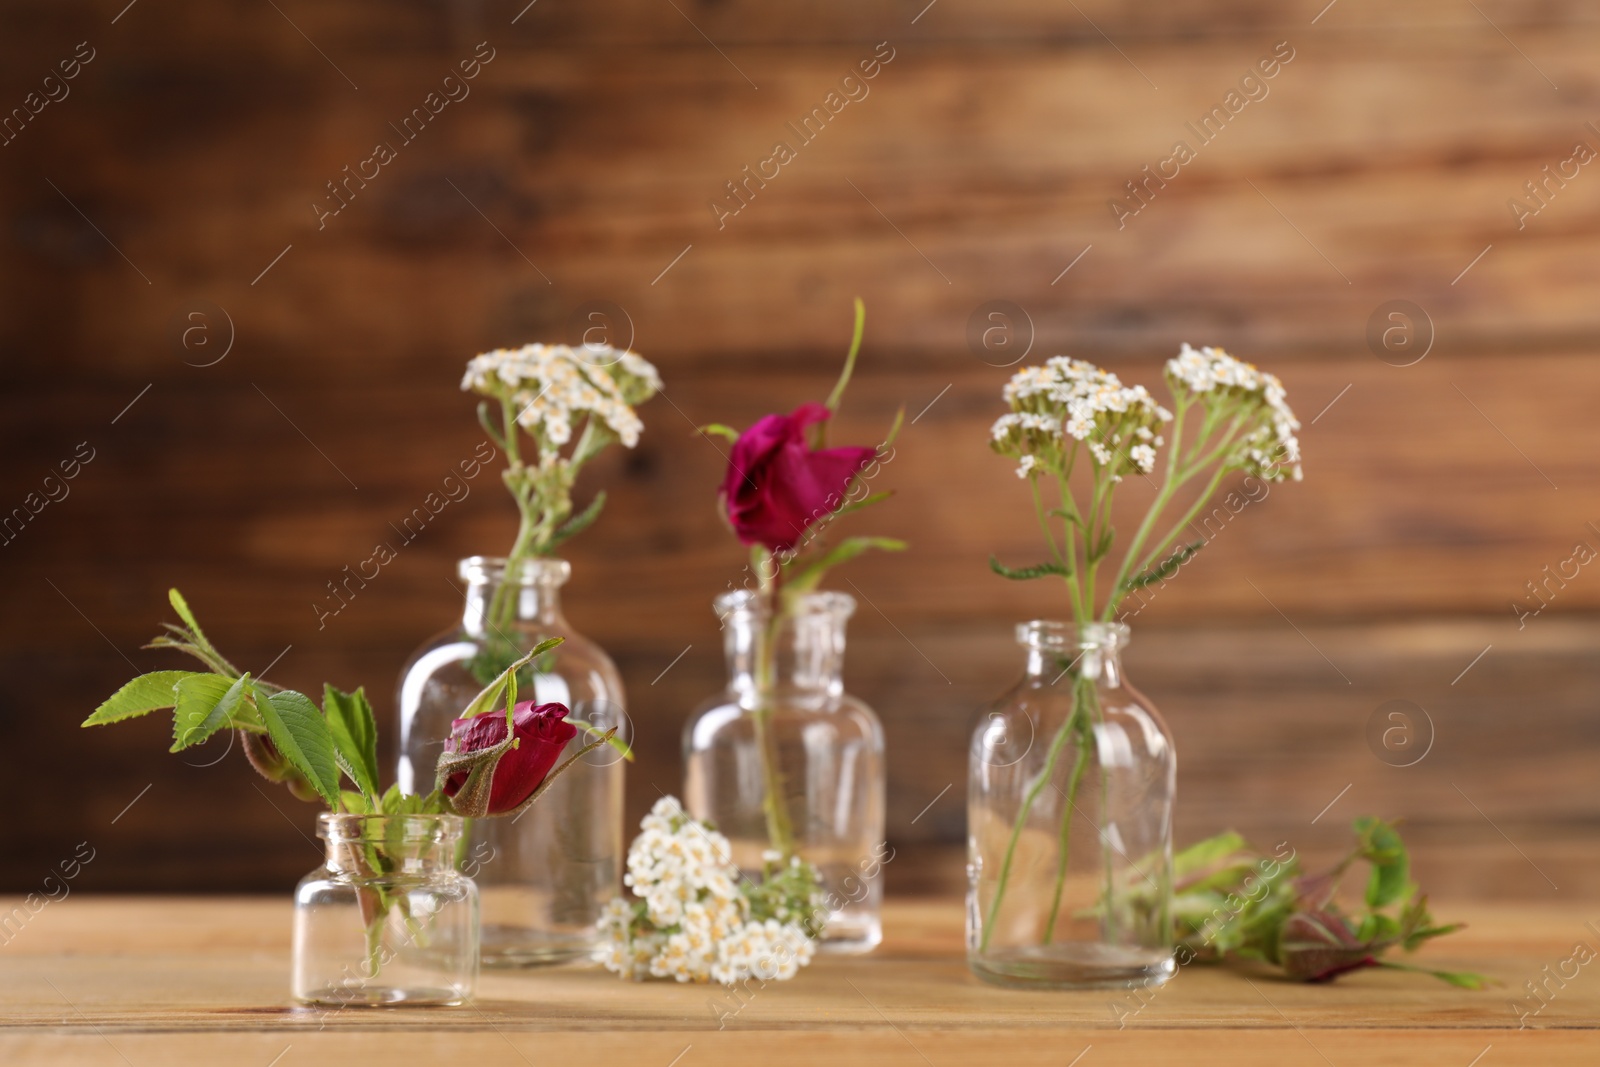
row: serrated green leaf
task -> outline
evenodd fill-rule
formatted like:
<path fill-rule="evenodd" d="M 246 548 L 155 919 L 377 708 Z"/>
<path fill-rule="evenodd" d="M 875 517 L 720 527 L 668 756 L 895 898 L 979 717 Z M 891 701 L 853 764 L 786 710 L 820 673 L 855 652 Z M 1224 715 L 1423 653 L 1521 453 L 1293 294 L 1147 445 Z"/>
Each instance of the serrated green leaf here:
<path fill-rule="evenodd" d="M 269 735 L 281 754 L 303 775 L 331 807 L 336 807 L 339 795 L 340 772 L 335 753 L 335 747 L 328 724 L 313 702 L 299 692 L 287 689 L 264 698 L 257 690 L 257 706 Z"/>
<path fill-rule="evenodd" d="M 907 546 L 904 541 L 883 537 L 857 536 L 844 539 L 787 583 L 787 587 L 795 593 L 806 593 L 815 589 L 831 568 L 849 561 L 872 549 L 884 551 L 903 551 Z"/>
<path fill-rule="evenodd" d="M 341 790 L 340 796 L 341 804 L 345 812 L 353 814 L 371 814 L 375 813 L 369 799 L 358 792 L 346 790 Z"/>
<path fill-rule="evenodd" d="M 169 589 L 169 602 L 202 647 L 209 647 L 209 641 L 196 620 L 185 599 L 175 587 Z"/>
<path fill-rule="evenodd" d="M 143 715 L 155 710 L 174 707 L 177 701 L 176 686 L 187 677 L 205 677 L 197 672 L 170 670 L 147 673 L 131 680 L 105 701 L 80 725 L 84 727 L 107 724 Z"/>
<path fill-rule="evenodd" d="M 217 675 L 195 675 L 179 683 L 174 711 L 174 743 L 169 751 L 178 752 L 207 740 L 220 729 L 231 724 L 250 688 L 249 675 L 233 680 Z"/>
<path fill-rule="evenodd" d="M 992 571 L 1002 577 L 1012 580 L 1029 580 L 1050 575 L 1069 576 L 1070 572 L 1062 563 L 1053 561 L 1022 568 L 1012 568 L 1001 564 L 995 556 L 991 555 L 989 563 Z"/>
<path fill-rule="evenodd" d="M 375 799 L 378 795 L 377 727 L 372 709 L 362 688 L 353 693 L 346 693 L 330 685 L 325 685 L 323 711 L 335 748 L 336 759 L 348 777 L 366 797 Z"/>

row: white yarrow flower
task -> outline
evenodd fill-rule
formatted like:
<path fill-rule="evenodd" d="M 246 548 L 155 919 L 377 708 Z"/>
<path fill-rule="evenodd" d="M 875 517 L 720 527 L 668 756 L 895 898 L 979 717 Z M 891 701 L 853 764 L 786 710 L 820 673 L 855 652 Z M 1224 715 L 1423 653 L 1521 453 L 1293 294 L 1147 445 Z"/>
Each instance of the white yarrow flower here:
<path fill-rule="evenodd" d="M 624 882 L 634 897 L 610 901 L 598 925 L 606 940 L 600 958 L 607 969 L 629 979 L 671 978 L 677 981 L 736 983 L 752 977 L 783 979 L 791 977 L 814 956 L 814 944 L 801 922 L 751 919 L 751 901 L 739 892 L 740 874 L 731 859 L 731 845 L 725 836 L 691 818 L 674 797 L 660 799 L 641 823 L 641 831 L 629 850 Z M 781 861 L 781 854 L 768 857 L 769 869 Z"/>

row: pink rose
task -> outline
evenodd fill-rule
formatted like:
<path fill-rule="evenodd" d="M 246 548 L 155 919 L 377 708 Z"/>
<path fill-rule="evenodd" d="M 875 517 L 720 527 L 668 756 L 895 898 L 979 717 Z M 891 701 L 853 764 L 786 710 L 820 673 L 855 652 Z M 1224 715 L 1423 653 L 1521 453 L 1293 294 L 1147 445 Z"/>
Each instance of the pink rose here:
<path fill-rule="evenodd" d="M 806 441 L 805 427 L 830 418 L 831 412 L 821 404 L 807 403 L 788 415 L 765 415 L 737 438 L 720 495 L 733 529 L 744 544 L 760 544 L 775 552 L 793 548 L 810 526 L 839 507 L 852 479 L 875 458 L 875 448 L 852 447 L 812 450 Z"/>
<path fill-rule="evenodd" d="M 504 753 L 494 767 L 487 812 L 491 815 L 508 813 L 523 804 L 546 779 L 568 743 L 577 733 L 577 728 L 564 721 L 570 710 L 560 703 L 535 704 L 532 700 L 516 704 L 513 710 L 514 735 L 519 743 Z M 451 736 L 445 741 L 445 755 L 472 752 L 492 748 L 507 740 L 506 721 L 502 711 L 452 721 Z M 454 798 L 466 783 L 469 771 L 464 769 L 449 776 L 442 788 L 446 796 Z"/>

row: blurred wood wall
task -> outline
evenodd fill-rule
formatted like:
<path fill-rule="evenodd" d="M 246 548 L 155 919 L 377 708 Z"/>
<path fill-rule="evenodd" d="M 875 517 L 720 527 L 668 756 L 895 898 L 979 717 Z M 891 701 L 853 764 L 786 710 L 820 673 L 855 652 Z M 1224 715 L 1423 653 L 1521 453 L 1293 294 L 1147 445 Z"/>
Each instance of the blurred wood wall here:
<path fill-rule="evenodd" d="M 848 340 L 852 296 L 869 306 L 865 355 L 833 439 L 875 442 L 901 406 L 911 420 L 881 481 L 898 495 L 856 527 L 911 540 L 913 551 L 840 570 L 835 584 L 863 600 L 851 630 L 848 685 L 882 712 L 890 740 L 892 889 L 950 887 L 960 882 L 965 744 L 977 710 L 1019 670 L 1011 624 L 1064 611 L 1060 590 L 993 577 L 986 556 L 1028 562 L 1039 552 L 1023 487 L 985 444 L 1010 359 L 1070 352 L 1152 386 L 1180 341 L 1221 344 L 1280 373 L 1303 420 L 1306 476 L 1238 514 L 1139 616 L 1127 668 L 1168 715 L 1182 755 L 1180 837 L 1225 827 L 1326 851 L 1361 811 L 1405 817 L 1426 858 L 1418 876 L 1451 892 L 1539 898 L 1596 888 L 1600 573 L 1548 580 L 1581 542 L 1600 550 L 1596 340 L 1600 335 L 1600 168 L 1574 160 L 1600 148 L 1600 20 L 1578 0 L 1383 3 L 925 1 L 779 6 L 743 0 L 180 4 L 24 0 L 5 6 L 0 106 L 27 108 L 0 146 L 0 365 L 4 410 L 0 509 L 35 502 L 61 461 L 94 457 L 0 548 L 0 754 L 11 799 L 0 890 L 26 891 L 82 839 L 99 850 L 82 883 L 103 889 L 281 889 L 316 863 L 309 809 L 262 789 L 241 761 L 178 761 L 158 720 L 89 734 L 75 724 L 132 672 L 171 663 L 138 647 L 167 615 L 165 588 L 181 586 L 220 645 L 286 686 L 365 685 L 386 708 L 407 652 L 459 612 L 453 560 L 509 545 L 514 509 L 485 474 L 323 629 L 312 606 L 482 440 L 458 381 L 464 359 L 490 346 L 573 338 L 572 315 L 597 301 L 618 306 L 667 381 L 638 450 L 608 454 L 584 479 L 612 499 L 601 521 L 571 547 L 570 618 L 614 654 L 626 679 L 641 758 L 629 781 L 631 817 L 679 783 L 678 732 L 687 712 L 723 682 L 711 597 L 737 579 L 743 558 L 713 509 L 723 458 L 691 428 L 711 419 L 736 424 L 825 394 Z M 1369 720 L 1391 699 L 1422 707 L 1412 767 L 1368 745 Z M 991 300 L 1023 308 L 1008 349 L 973 348 L 968 321 Z M 398 128 L 476 54 L 490 60 L 408 142 Z M 790 131 L 833 91 L 852 96 L 808 143 Z M 795 150 L 775 176 L 725 196 L 780 140 Z M 382 142 L 397 146 L 375 177 L 328 192 Z M 1189 129 L 1219 107 L 1227 125 L 1207 142 Z"/>

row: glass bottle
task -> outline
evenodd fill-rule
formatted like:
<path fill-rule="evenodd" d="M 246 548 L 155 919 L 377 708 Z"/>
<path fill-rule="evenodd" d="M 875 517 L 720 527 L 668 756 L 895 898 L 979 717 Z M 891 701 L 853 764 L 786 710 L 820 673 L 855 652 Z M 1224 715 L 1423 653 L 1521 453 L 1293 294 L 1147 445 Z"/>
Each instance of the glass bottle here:
<path fill-rule="evenodd" d="M 319 817 L 318 834 L 326 843 L 326 863 L 300 881 L 295 898 L 292 994 L 302 1002 L 332 1006 L 429 1005 L 458 1004 L 473 996 L 478 972 L 478 895 L 472 880 L 455 870 L 456 851 L 466 820 L 454 815 L 374 816 L 324 813 Z"/>
<path fill-rule="evenodd" d="M 1175 971 L 1171 916 L 1171 828 L 1175 781 L 1175 749 L 1159 713 L 1123 676 L 1120 655 L 1130 632 L 1124 624 L 1033 621 L 1017 626 L 1017 638 L 1027 654 L 1022 680 L 984 711 L 974 733 L 969 756 L 967 941 L 969 965 L 978 976 L 996 983 L 1037 988 L 1146 987 L 1162 985 Z"/>
<path fill-rule="evenodd" d="M 722 622 L 729 673 L 728 690 L 700 707 L 685 726 L 686 806 L 692 816 L 710 822 L 731 841 L 734 862 L 748 878 L 760 879 L 766 854 L 785 852 L 784 839 L 820 871 L 826 920 L 818 947 L 825 951 L 866 952 L 881 941 L 882 865 L 892 858 L 884 842 L 885 794 L 883 731 L 874 711 L 842 689 L 845 624 L 856 606 L 853 597 L 832 591 L 791 597 L 789 609 L 774 619 L 760 595 L 743 589 L 717 597 L 715 608 Z M 776 770 L 775 804 L 767 804 L 769 767 Z"/>
<path fill-rule="evenodd" d="M 562 703 L 578 718 L 602 730 L 617 726 L 624 740 L 628 731 L 621 680 L 612 661 L 598 646 L 573 630 L 561 613 L 559 590 L 570 575 L 570 564 L 560 559 L 525 560 L 515 583 L 507 583 L 505 559 L 472 556 L 458 565 L 467 590 L 462 624 L 432 639 L 415 653 L 403 671 L 399 688 L 400 789 L 424 794 L 434 788 L 436 763 L 453 721 L 482 687 L 514 659 L 548 637 L 564 637 L 564 643 L 542 656 L 519 677 L 519 699 Z M 474 820 L 468 828 L 462 868 L 476 880 L 482 897 L 482 959 L 486 966 L 531 966 L 592 957 L 599 943 L 598 921 L 609 900 L 619 893 L 623 857 L 624 771 L 618 751 L 601 745 L 555 781 L 534 805 L 516 817 Z M 576 751 L 588 738 L 582 729 L 567 751 Z M 488 622 L 495 616 L 507 621 L 496 627 Z"/>

